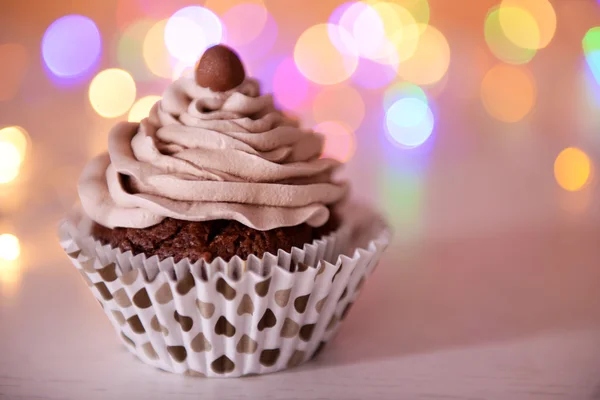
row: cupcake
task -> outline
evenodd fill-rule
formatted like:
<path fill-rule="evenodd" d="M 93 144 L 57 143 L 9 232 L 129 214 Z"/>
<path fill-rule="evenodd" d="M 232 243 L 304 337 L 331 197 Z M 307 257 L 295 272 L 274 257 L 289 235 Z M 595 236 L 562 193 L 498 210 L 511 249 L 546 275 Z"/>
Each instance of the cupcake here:
<path fill-rule="evenodd" d="M 341 163 L 322 157 L 323 136 L 304 128 L 276 108 L 271 95 L 261 94 L 259 82 L 246 77 L 244 67 L 236 53 L 222 44 L 207 50 L 199 61 L 193 77 L 183 77 L 170 85 L 145 119 L 138 123 L 118 123 L 109 134 L 108 152 L 93 159 L 83 170 L 78 187 L 80 203 L 59 227 L 61 244 L 84 278 L 128 349 L 146 363 L 171 372 L 205 376 L 228 377 L 274 372 L 310 360 L 336 332 L 390 239 L 383 221 L 369 209 L 348 202 L 348 184 L 333 178 Z"/>

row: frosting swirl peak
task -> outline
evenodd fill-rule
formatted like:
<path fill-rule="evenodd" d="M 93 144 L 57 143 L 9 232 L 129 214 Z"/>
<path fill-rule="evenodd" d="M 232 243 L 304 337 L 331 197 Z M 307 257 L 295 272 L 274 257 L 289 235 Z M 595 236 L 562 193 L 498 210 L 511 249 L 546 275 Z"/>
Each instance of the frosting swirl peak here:
<path fill-rule="evenodd" d="M 181 78 L 166 89 L 162 99 L 154 105 L 149 116 L 139 124 L 121 123 L 115 126 L 109 134 L 108 152 L 93 159 L 86 167 L 81 176 L 78 189 L 83 208 L 94 221 L 111 228 L 118 227 L 144 228 L 157 224 L 167 217 L 193 221 L 224 219 L 235 220 L 254 229 L 264 230 L 307 223 L 312 226 L 320 226 L 328 220 L 331 206 L 343 199 L 347 192 L 346 184 L 332 182 L 332 175 L 340 165 L 336 160 L 320 158 L 323 146 L 322 135 L 304 130 L 274 107 L 272 95 L 261 95 L 258 81 L 246 78 L 239 86 L 224 92 L 217 92 L 199 85 L 191 78 Z"/>

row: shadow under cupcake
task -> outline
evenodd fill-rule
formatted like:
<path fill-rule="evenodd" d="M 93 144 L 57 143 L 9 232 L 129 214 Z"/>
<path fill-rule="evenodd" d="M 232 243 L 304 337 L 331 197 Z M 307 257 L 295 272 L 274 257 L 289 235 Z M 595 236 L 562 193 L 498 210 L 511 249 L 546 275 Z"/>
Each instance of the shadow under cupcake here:
<path fill-rule="evenodd" d="M 379 216 L 367 208 L 347 203 L 348 186 L 331 177 L 341 163 L 322 157 L 323 136 L 302 128 L 274 107 L 272 95 L 261 95 L 258 82 L 246 77 L 243 65 L 233 50 L 221 45 L 208 49 L 199 61 L 194 78 L 182 78 L 170 85 L 147 117 L 140 124 L 120 123 L 110 132 L 108 152 L 92 160 L 83 171 L 79 184 L 80 205 L 62 223 L 59 232 L 61 244 L 104 309 L 127 348 L 147 364 L 172 372 L 215 377 L 232 377 L 273 372 L 298 365 L 314 356 L 334 335 L 389 241 L 389 232 Z"/>

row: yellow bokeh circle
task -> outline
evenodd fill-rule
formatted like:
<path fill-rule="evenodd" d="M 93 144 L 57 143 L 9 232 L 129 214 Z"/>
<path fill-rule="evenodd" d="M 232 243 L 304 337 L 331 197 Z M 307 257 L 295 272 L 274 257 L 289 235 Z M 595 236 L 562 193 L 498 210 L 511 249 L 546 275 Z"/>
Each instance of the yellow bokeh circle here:
<path fill-rule="evenodd" d="M 129 122 L 139 122 L 143 119 L 149 116 L 149 112 L 156 103 L 156 102 L 161 100 L 161 96 L 152 95 L 144 97 L 135 102 L 135 103 L 131 108 L 129 112 L 128 119 Z"/>
<path fill-rule="evenodd" d="M 398 61 L 402 62 L 413 56 L 416 50 L 421 32 L 425 27 L 418 25 L 411 13 L 405 8 L 395 3 L 387 2 L 378 2 L 372 6 L 382 20 L 386 36 L 388 40 L 388 45 L 383 47 L 378 54 L 377 61 L 384 63 L 386 60 L 393 59 L 391 52 L 396 52 Z"/>
<path fill-rule="evenodd" d="M 489 48 L 496 57 L 502 61 L 513 64 L 523 64 L 532 60 L 536 53 L 537 49 L 524 48 L 517 45 L 508 38 L 500 22 L 500 11 L 499 7 L 494 7 L 489 11 L 485 20 L 484 29 L 484 34 L 486 42 Z"/>
<path fill-rule="evenodd" d="M 498 64 L 490 69 L 483 79 L 481 86 L 481 97 L 484 107 L 491 116 L 503 122 L 517 122 L 524 118 L 532 109 L 536 101 L 537 95 L 537 91 L 534 79 L 530 72 L 526 68 L 505 64 Z"/>
<path fill-rule="evenodd" d="M 125 114 L 130 108 L 135 101 L 136 93 L 136 86 L 133 77 L 127 72 L 121 69 L 114 68 L 105 70 L 99 73 L 92 81 L 89 88 L 89 100 L 94 110 L 100 115 L 106 118 L 114 118 Z"/>
<path fill-rule="evenodd" d="M 318 84 L 325 85 L 337 84 L 346 80 L 353 74 L 358 65 L 358 50 L 352 46 L 352 39 L 349 33 L 342 27 L 332 24 L 318 24 L 307 29 L 299 38 L 294 49 L 294 60 L 300 72 L 308 79 Z M 344 44 L 342 52 L 337 49 L 332 40 Z"/>
<path fill-rule="evenodd" d="M 170 54 L 165 43 L 165 30 L 168 20 L 163 20 L 156 23 L 147 33 L 144 39 L 142 50 L 144 60 L 149 70 L 155 75 L 164 78 L 171 78 L 173 74 L 172 62 Z"/>
<path fill-rule="evenodd" d="M 583 188 L 589 181 L 592 170 L 592 164 L 590 159 L 584 151 L 574 147 L 569 147 L 560 152 L 555 161 L 554 166 L 554 173 L 557 183 L 564 189 L 568 191 L 577 191 Z"/>
<path fill-rule="evenodd" d="M 7 233 L 0 235 L 0 259 L 5 260 L 11 261 L 15 260 L 19 257 L 20 253 L 20 245 L 19 240 L 16 236 L 11 234 Z"/>
<path fill-rule="evenodd" d="M 6 142 L 0 142 L 0 184 L 8 183 L 14 180 L 19 174 L 22 161 L 20 153 L 16 146 L 12 143 Z"/>
<path fill-rule="evenodd" d="M 27 132 L 24 128 L 17 126 L 13 126 L 0 129 L 0 142 L 10 143 L 16 148 L 19 153 L 21 162 L 25 159 L 30 145 L 30 141 L 29 136 Z"/>
<path fill-rule="evenodd" d="M 15 180 L 18 176 L 20 172 L 20 167 L 18 166 L 13 166 L 9 167 L 0 167 L 0 184 L 6 184 L 11 182 Z"/>
<path fill-rule="evenodd" d="M 367 0 L 366 3 L 372 6 L 376 6 L 382 3 L 392 4 L 394 6 L 398 6 L 406 10 L 411 15 L 411 19 L 415 20 L 418 25 L 421 32 L 426 28 L 429 22 L 430 14 L 430 10 L 428 0 L 395 0 L 391 1 L 381 0 Z"/>
<path fill-rule="evenodd" d="M 549 0 L 503 0 L 500 5 L 499 12 L 499 16 L 500 24 L 507 38 L 520 47 L 530 49 L 538 49 L 545 48 L 551 41 L 555 34 L 556 30 L 557 20 L 555 11 Z"/>
<path fill-rule="evenodd" d="M 540 31 L 536 20 L 528 11 L 518 7 L 510 7 L 504 6 L 499 8 L 499 19 L 501 28 L 506 38 L 519 47 L 527 49 L 538 49 L 540 46 Z"/>
<path fill-rule="evenodd" d="M 433 26 L 427 26 L 423 31 L 419 39 L 417 47 L 413 55 L 398 66 L 398 75 L 407 81 L 419 85 L 430 85 L 440 81 L 447 71 L 450 63 L 450 48 L 446 39 L 442 33 Z"/>

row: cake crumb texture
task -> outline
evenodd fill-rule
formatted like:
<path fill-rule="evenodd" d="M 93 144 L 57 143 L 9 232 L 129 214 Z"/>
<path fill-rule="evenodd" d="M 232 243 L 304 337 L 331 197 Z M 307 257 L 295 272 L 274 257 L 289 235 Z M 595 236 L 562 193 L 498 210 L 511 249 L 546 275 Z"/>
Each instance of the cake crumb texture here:
<path fill-rule="evenodd" d="M 305 244 L 330 233 L 339 226 L 339 222 L 332 212 L 332 216 L 324 226 L 316 228 L 303 224 L 297 226 L 277 228 L 269 231 L 261 231 L 250 228 L 236 221 L 219 220 L 195 222 L 167 218 L 157 225 L 145 229 L 127 228 L 119 228 L 111 229 L 95 223 L 92 229 L 92 236 L 104 245 L 110 244 L 114 248 L 120 248 L 123 252 L 132 251 L 134 255 L 142 253 L 149 257 L 156 255 L 162 260 L 173 256 L 176 262 L 188 257 L 192 263 L 203 258 L 209 262 L 219 257 L 227 261 L 236 255 L 245 260 L 252 254 L 260 258 L 266 253 L 277 254 L 278 250 L 290 251 L 292 247 L 302 248 Z"/>

